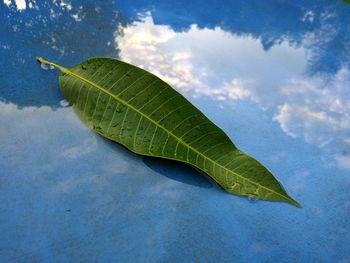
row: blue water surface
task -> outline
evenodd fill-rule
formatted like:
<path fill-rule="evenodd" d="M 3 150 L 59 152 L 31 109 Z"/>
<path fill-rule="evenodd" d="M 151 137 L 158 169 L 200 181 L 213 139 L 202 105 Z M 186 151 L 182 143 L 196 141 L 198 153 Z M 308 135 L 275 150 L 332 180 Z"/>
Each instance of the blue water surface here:
<path fill-rule="evenodd" d="M 3 0 L 0 4 L 0 262 L 342 262 L 350 261 L 350 5 L 342 1 L 288 1 L 284 0 L 190 1 L 157 1 L 137 0 L 131 1 Z M 67 106 L 59 90 L 57 70 L 43 70 L 35 60 L 35 56 L 42 56 L 64 66 L 72 66 L 90 57 L 103 56 L 114 57 L 147 69 L 162 78 L 183 94 L 228 134 L 238 147 L 255 157 L 270 169 L 287 190 L 304 207 L 300 209 L 286 203 L 249 200 L 226 193 L 212 181 L 184 164 L 135 155 L 124 148 L 93 133 L 80 122 L 71 108 Z"/>

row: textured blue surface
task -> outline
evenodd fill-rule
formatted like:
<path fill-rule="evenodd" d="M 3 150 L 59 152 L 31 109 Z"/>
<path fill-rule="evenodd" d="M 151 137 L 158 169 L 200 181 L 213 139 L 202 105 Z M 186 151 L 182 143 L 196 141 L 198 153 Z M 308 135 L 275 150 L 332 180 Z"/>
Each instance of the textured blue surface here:
<path fill-rule="evenodd" d="M 343 262 L 350 262 L 350 87 L 350 6 L 340 1 L 225 1 L 225 5 L 219 1 L 59 1 L 7 1 L 0 2 L 0 253 L 0 262 Z M 181 92 L 227 133 L 238 146 L 265 164 L 283 184 L 288 192 L 303 205 L 302 210 L 284 203 L 252 201 L 226 193 L 196 170 L 179 163 L 138 156 L 88 130 L 78 119 L 70 107 L 65 107 L 58 86 L 58 71 L 44 71 L 34 59 L 39 55 L 65 66 L 74 65 L 92 56 L 111 56 L 142 66 L 160 76 Z"/>

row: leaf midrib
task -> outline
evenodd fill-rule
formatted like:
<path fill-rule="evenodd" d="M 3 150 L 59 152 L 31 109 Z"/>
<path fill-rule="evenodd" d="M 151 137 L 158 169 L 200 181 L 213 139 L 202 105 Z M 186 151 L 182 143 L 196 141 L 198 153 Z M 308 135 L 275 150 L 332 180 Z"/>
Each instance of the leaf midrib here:
<path fill-rule="evenodd" d="M 121 99 L 107 90 L 95 83 L 73 72 L 66 68 L 51 62 L 48 62 L 49 64 L 54 66 L 63 72 L 71 75 L 85 82 L 98 89 L 106 94 L 110 96 L 119 102 L 130 108 L 166 132 L 172 136 L 186 147 L 190 149 L 199 155 L 213 163 L 213 164 L 218 166 L 230 173 L 232 173 L 243 180 L 244 180 L 259 187 L 263 188 L 283 198 L 288 200 L 293 203 L 297 202 L 287 196 L 281 194 L 269 188 L 252 181 L 218 163 L 203 154 L 196 149 L 192 147 L 163 126 L 156 121 L 152 119 L 127 102 Z"/>

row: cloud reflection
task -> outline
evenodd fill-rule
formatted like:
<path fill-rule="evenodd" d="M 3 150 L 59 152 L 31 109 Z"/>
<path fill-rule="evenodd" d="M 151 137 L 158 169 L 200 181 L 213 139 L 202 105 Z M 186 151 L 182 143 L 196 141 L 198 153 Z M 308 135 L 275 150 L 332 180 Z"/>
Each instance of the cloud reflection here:
<path fill-rule="evenodd" d="M 5 5 L 9 7 L 14 4 L 15 8 L 20 11 L 25 10 L 27 6 L 25 0 L 15 0 L 13 1 L 9 0 L 5 0 L 3 1 L 4 5 Z"/>
<path fill-rule="evenodd" d="M 310 37 L 306 36 L 305 45 L 293 45 L 286 40 L 274 45 L 266 50 L 259 39 L 248 34 L 239 36 L 218 27 L 212 29 L 200 28 L 196 25 L 192 25 L 187 31 L 177 32 L 168 26 L 155 24 L 149 12 L 141 16 L 141 20 L 122 29 L 122 34 L 116 34 L 116 43 L 120 56 L 123 60 L 137 65 L 150 71 L 159 76 L 181 92 L 185 92 L 195 96 L 209 96 L 214 99 L 227 101 L 240 100 L 252 101 L 264 109 L 272 109 L 274 113 L 273 120 L 278 122 L 282 130 L 289 136 L 295 138 L 302 138 L 307 142 L 322 147 L 329 146 L 334 153 L 335 159 L 341 168 L 350 168 L 344 164 L 344 158 L 349 158 L 345 150 L 349 149 L 350 119 L 350 70 L 345 66 L 341 67 L 337 72 L 326 75 L 321 73 L 312 75 L 308 74 L 308 68 L 310 55 L 315 56 L 314 51 L 310 51 Z M 305 19 L 312 19 L 311 13 Z M 339 158 L 340 151 L 345 157 Z"/>
<path fill-rule="evenodd" d="M 37 107 L 33 106 L 19 108 L 16 104 L 0 102 L 0 118 L 3 124 L 0 135 L 2 151 L 0 151 L 0 165 L 11 179 L 20 182 L 30 173 L 38 182 L 47 181 L 52 189 L 69 189 L 79 186 L 82 182 L 101 181 L 98 177 L 108 178 L 113 177 L 117 174 L 128 174 L 130 162 L 134 161 L 135 156 L 122 153 L 116 146 L 108 147 L 103 145 L 101 140 L 80 122 L 71 108 L 59 108 L 54 110 L 48 106 Z"/>

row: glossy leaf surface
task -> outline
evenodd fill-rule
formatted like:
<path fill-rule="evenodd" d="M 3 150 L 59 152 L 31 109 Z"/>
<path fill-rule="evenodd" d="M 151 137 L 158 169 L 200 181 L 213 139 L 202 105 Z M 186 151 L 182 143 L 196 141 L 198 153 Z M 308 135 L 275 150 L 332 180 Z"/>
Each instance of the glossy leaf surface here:
<path fill-rule="evenodd" d="M 90 59 L 70 68 L 65 68 L 38 57 L 39 62 L 53 66 L 61 70 L 61 74 L 59 78 L 60 86 L 65 98 L 71 105 L 81 120 L 94 131 L 105 137 L 123 145 L 132 151 L 139 154 L 176 160 L 189 164 L 203 171 L 216 181 L 220 186 L 230 193 L 268 200 L 289 202 L 299 207 L 300 205 L 289 196 L 280 184 L 268 170 L 255 159 L 237 149 L 228 136 L 185 98 L 158 77 L 138 67 L 111 58 L 94 58 Z"/>

